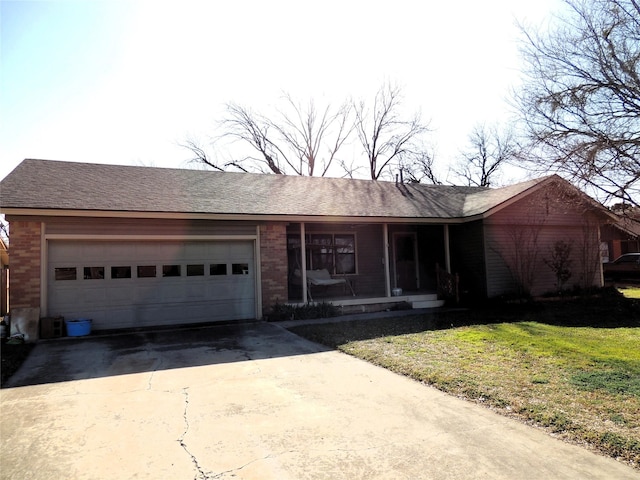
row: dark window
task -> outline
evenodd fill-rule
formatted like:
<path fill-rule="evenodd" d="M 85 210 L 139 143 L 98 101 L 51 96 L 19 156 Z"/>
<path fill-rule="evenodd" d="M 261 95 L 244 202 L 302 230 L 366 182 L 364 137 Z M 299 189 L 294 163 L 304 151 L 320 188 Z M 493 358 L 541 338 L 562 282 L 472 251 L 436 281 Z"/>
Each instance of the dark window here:
<path fill-rule="evenodd" d="M 245 275 L 249 273 L 249 267 L 247 263 L 236 263 L 232 264 L 232 274 L 235 275 Z"/>
<path fill-rule="evenodd" d="M 331 273 L 335 273 L 334 262 L 334 255 L 333 236 L 330 234 L 314 234 L 309 236 L 309 240 L 307 244 L 308 255 L 310 259 L 310 265 L 307 267 L 314 270 L 326 269 Z"/>
<path fill-rule="evenodd" d="M 163 265 L 163 269 L 162 273 L 163 277 L 178 277 L 182 274 L 181 273 L 180 265 Z"/>
<path fill-rule="evenodd" d="M 355 249 L 355 236 L 351 234 L 337 234 L 334 236 L 335 252 L 335 273 L 340 274 L 353 274 L 356 272 Z"/>
<path fill-rule="evenodd" d="M 137 269 L 137 277 L 140 278 L 155 278 L 156 276 L 156 266 L 154 265 L 150 265 L 148 266 L 138 266 Z"/>
<path fill-rule="evenodd" d="M 120 279 L 131 278 L 131 267 L 129 266 L 112 266 L 111 269 L 111 278 L 114 279 Z"/>
<path fill-rule="evenodd" d="M 214 276 L 227 275 L 227 265 L 225 264 L 210 264 L 209 275 Z"/>
<path fill-rule="evenodd" d="M 324 234 L 307 234 L 305 243 L 307 255 L 306 260 L 306 268 L 315 270 L 324 269 L 328 270 L 332 274 L 356 274 L 356 243 L 354 234 Z M 299 262 L 299 256 L 296 251 L 299 247 L 299 242 L 295 242 L 292 237 L 288 242 L 290 265 L 292 257 L 295 261 L 296 269 Z"/>
<path fill-rule="evenodd" d="M 55 269 L 55 280 L 65 281 L 68 280 L 76 280 L 77 278 L 76 267 L 60 267 Z"/>
<path fill-rule="evenodd" d="M 92 279 L 104 279 L 104 267 L 84 267 L 84 278 L 85 280 Z"/>
<path fill-rule="evenodd" d="M 204 274 L 204 265 L 202 264 L 190 264 L 192 265 L 187 265 L 187 276 L 203 276 Z"/>

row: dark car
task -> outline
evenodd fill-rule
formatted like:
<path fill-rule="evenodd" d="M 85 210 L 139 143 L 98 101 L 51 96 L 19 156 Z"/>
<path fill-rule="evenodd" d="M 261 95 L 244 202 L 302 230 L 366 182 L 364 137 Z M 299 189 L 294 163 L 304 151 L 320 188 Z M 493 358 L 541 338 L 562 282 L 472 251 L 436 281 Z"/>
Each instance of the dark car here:
<path fill-rule="evenodd" d="M 604 274 L 605 279 L 610 280 L 635 279 L 640 280 L 640 253 L 629 253 L 621 256 L 612 262 L 606 263 L 603 264 Z"/>

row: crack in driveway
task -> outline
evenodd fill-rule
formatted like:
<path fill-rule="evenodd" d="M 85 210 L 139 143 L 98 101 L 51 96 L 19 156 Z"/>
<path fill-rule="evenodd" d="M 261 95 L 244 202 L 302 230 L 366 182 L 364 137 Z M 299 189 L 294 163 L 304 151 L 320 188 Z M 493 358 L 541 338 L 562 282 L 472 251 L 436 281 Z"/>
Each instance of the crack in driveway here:
<path fill-rule="evenodd" d="M 233 474 L 243 469 L 248 466 L 260 461 L 262 461 L 278 457 L 288 453 L 293 453 L 297 450 L 288 450 L 283 452 L 277 453 L 271 453 L 263 457 L 257 458 L 250 461 L 238 467 L 232 469 L 217 473 L 205 478 L 207 480 L 220 479 L 224 477 L 225 475 L 230 474 L 234 476 Z"/>
<path fill-rule="evenodd" d="M 187 445 L 184 440 L 188 432 L 190 427 L 188 419 L 189 393 L 188 391 L 189 387 L 185 387 L 181 390 L 184 397 L 184 403 L 183 418 L 185 426 L 184 430 L 181 436 L 177 440 L 180 445 L 190 458 L 196 469 L 198 473 L 194 476 L 194 480 L 205 480 L 209 478 L 200 465 L 195 455 L 190 452 Z"/>

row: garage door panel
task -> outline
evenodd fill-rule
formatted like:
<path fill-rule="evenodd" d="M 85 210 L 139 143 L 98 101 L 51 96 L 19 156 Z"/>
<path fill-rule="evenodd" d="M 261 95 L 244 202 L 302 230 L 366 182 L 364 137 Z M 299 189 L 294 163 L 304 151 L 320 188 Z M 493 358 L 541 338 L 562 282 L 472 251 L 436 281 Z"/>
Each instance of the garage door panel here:
<path fill-rule="evenodd" d="M 159 258 L 170 258 L 167 254 L 163 255 L 155 248 L 149 248 L 142 245 L 136 245 L 132 256 L 135 261 L 140 264 L 147 262 L 151 262 L 153 263 Z"/>
<path fill-rule="evenodd" d="M 83 290 L 83 295 L 81 299 L 83 303 L 89 305 L 97 303 L 104 304 L 108 299 L 104 288 L 88 288 Z"/>
<path fill-rule="evenodd" d="M 200 284 L 190 285 L 187 290 L 187 297 L 190 299 L 202 299 L 206 298 L 206 285 L 202 283 Z"/>
<path fill-rule="evenodd" d="M 106 295 L 106 300 L 111 303 L 120 304 L 127 304 L 132 303 L 134 298 L 133 291 L 131 284 L 126 286 L 110 287 L 105 291 Z"/>
<path fill-rule="evenodd" d="M 174 282 L 173 282 L 168 285 L 163 285 L 158 288 L 158 293 L 161 299 L 164 299 L 164 301 L 179 301 L 185 298 L 186 294 L 186 289 L 184 285 Z"/>
<path fill-rule="evenodd" d="M 210 251 L 209 245 L 205 243 L 190 243 L 186 245 L 186 252 L 189 258 L 197 258 L 206 259 Z"/>
<path fill-rule="evenodd" d="M 160 290 L 156 283 L 144 282 L 144 285 L 139 282 L 134 286 L 134 297 L 136 303 L 142 303 L 157 302 L 161 300 Z"/>
<path fill-rule="evenodd" d="M 256 318 L 256 311 L 254 241 L 166 242 L 103 242 L 49 241 L 48 290 L 48 310 L 50 314 L 59 314 L 69 318 L 93 318 L 95 329 L 104 329 L 242 319 Z M 76 279 L 64 281 L 55 279 L 55 267 L 77 269 Z M 111 278 L 112 266 L 120 266 L 130 270 L 131 278 Z M 163 265 L 179 265 L 180 277 L 163 277 Z M 86 280 L 84 267 L 101 267 L 97 271 L 103 271 L 105 279 L 90 273 Z M 144 267 L 138 279 L 138 266 Z M 221 263 L 225 268 L 214 268 Z"/>

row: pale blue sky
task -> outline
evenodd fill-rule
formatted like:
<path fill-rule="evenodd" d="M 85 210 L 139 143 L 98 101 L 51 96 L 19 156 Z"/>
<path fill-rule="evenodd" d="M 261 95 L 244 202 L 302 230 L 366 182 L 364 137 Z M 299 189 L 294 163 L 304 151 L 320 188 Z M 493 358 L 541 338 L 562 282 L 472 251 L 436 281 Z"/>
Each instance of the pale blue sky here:
<path fill-rule="evenodd" d="M 5 1 L 1 4 L 0 179 L 26 157 L 90 162 L 184 167 L 189 154 L 174 144 L 190 135 L 203 138 L 212 133 L 215 120 L 220 118 L 223 104 L 232 101 L 264 110 L 276 102 L 282 90 L 299 99 L 314 98 L 338 103 L 348 97 L 371 97 L 386 78 L 403 86 L 407 108 L 419 109 L 434 129 L 432 137 L 441 167 L 454 158 L 475 122 L 504 119 L 509 89 L 517 82 L 519 63 L 515 19 L 538 24 L 548 15 L 558 0 L 462 0 L 457 2 L 373 1 L 233 1 Z"/>

